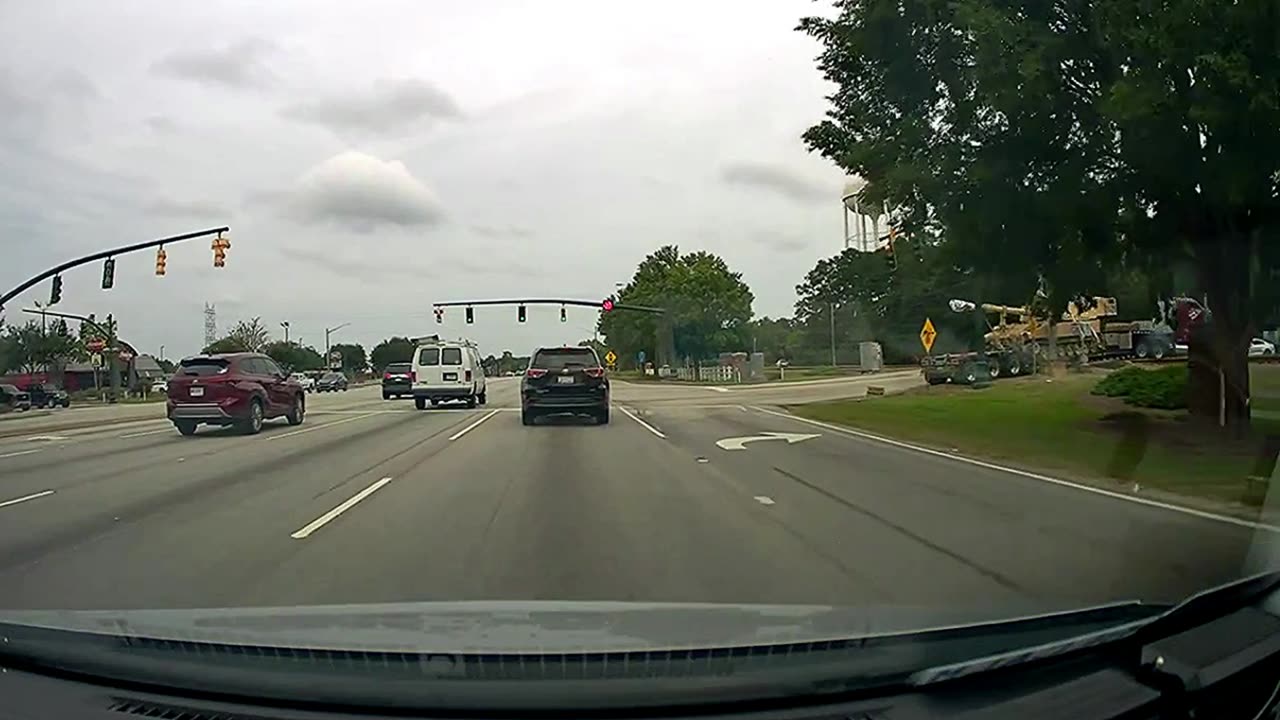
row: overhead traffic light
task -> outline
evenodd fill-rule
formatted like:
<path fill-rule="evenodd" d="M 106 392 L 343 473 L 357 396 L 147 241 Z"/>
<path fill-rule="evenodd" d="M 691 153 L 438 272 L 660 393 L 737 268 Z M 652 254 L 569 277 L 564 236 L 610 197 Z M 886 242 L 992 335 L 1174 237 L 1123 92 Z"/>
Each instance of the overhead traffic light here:
<path fill-rule="evenodd" d="M 62 294 L 62 279 L 60 275 L 55 275 L 52 282 L 50 298 L 48 306 L 56 305 L 61 300 Z"/>
<path fill-rule="evenodd" d="M 526 322 L 526 306 L 521 303 L 518 307 L 518 322 L 522 323 Z"/>
<path fill-rule="evenodd" d="M 468 306 L 465 310 L 465 320 L 467 324 L 474 324 L 474 313 L 472 307 Z"/>
<path fill-rule="evenodd" d="M 436 306 L 434 310 L 435 317 L 437 324 L 441 324 L 443 320 L 444 310 L 442 307 Z"/>
<path fill-rule="evenodd" d="M 220 233 L 211 243 L 211 248 L 214 254 L 214 258 L 213 263 L 214 267 L 225 267 L 226 252 L 231 246 L 229 239 L 222 237 Z"/>
<path fill-rule="evenodd" d="M 603 300 L 601 304 L 602 310 L 605 312 L 611 312 L 614 308 L 614 301 L 612 297 L 608 297 Z"/>
<path fill-rule="evenodd" d="M 560 309 L 560 322 L 567 322 L 567 314 L 566 309 L 563 305 Z"/>
<path fill-rule="evenodd" d="M 111 289 L 114 284 L 114 276 L 115 260 L 112 258 L 108 258 L 104 261 L 102 280 L 102 289 Z"/>
<path fill-rule="evenodd" d="M 157 251 L 156 257 L 155 274 L 158 276 L 164 276 L 166 273 L 167 253 L 162 246 Z"/>

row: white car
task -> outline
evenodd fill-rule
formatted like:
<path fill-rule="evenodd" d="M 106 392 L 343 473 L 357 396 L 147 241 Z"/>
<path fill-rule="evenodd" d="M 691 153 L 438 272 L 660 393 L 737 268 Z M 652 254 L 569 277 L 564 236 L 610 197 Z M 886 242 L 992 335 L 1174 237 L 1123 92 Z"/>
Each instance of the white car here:
<path fill-rule="evenodd" d="M 466 340 L 451 341 L 431 338 L 420 341 L 415 351 L 412 362 L 413 368 L 411 390 L 417 409 L 425 409 L 428 402 L 435 404 L 448 401 L 464 401 L 468 407 L 485 404 L 487 400 L 486 387 L 486 378 L 481 358 L 474 344 Z"/>
<path fill-rule="evenodd" d="M 1251 340 L 1248 352 L 1248 356 L 1270 356 L 1275 355 L 1276 350 L 1275 345 L 1265 339 L 1255 338 Z"/>
<path fill-rule="evenodd" d="M 313 391 L 315 387 L 315 379 L 303 373 L 293 373 L 290 377 L 291 380 L 301 385 L 304 391 L 309 392 Z"/>

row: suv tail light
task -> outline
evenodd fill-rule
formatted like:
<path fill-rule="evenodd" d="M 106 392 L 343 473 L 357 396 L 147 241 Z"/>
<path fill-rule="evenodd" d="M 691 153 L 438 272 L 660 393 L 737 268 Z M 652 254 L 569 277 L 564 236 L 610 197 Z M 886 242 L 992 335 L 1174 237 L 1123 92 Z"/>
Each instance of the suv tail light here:
<path fill-rule="evenodd" d="M 601 378 L 605 375 L 605 371 L 603 367 L 594 367 L 592 368 L 586 368 L 585 371 L 586 375 L 593 378 Z"/>
<path fill-rule="evenodd" d="M 548 371 L 546 369 L 534 368 L 529 368 L 526 372 L 526 376 L 530 378 L 538 378 L 542 377 L 546 375 Z"/>
<path fill-rule="evenodd" d="M 383 378 L 384 380 L 389 379 L 391 379 L 391 373 L 387 372 L 385 372 Z"/>

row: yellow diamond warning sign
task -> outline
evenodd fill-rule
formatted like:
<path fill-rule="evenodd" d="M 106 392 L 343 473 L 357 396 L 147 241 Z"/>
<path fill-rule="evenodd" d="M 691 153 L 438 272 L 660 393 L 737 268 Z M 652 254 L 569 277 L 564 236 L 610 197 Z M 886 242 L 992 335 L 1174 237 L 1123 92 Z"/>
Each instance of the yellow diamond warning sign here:
<path fill-rule="evenodd" d="M 615 365 L 617 358 L 616 354 L 610 349 L 606 354 L 604 359 L 607 365 L 611 366 L 611 367 Z"/>
<path fill-rule="evenodd" d="M 935 341 L 937 333 L 930 319 L 926 318 L 919 335 L 922 344 L 926 352 L 930 352 Z"/>

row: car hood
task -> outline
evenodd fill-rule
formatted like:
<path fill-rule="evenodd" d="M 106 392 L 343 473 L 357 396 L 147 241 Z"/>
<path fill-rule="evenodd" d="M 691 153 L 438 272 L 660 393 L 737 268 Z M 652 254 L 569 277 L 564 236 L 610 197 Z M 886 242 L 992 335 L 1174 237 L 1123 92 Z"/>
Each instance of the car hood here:
<path fill-rule="evenodd" d="M 604 602 L 419 602 L 411 603 L 212 609 L 77 611 L 70 610 L 0 611 L 0 622 L 97 634 L 203 642 L 321 649 L 417 652 L 601 652 L 808 642 L 921 631 L 1048 615 L 1071 608 L 1028 603 L 968 609 L 791 605 Z"/>

